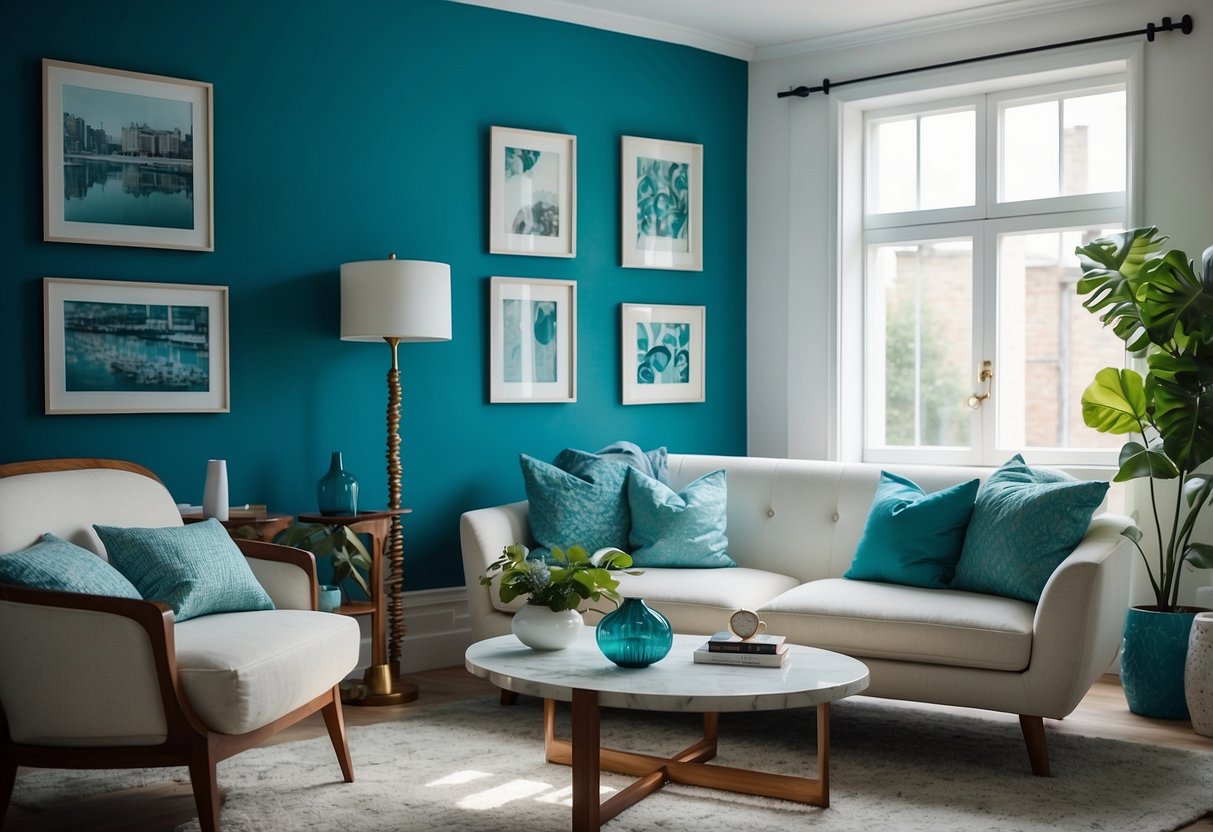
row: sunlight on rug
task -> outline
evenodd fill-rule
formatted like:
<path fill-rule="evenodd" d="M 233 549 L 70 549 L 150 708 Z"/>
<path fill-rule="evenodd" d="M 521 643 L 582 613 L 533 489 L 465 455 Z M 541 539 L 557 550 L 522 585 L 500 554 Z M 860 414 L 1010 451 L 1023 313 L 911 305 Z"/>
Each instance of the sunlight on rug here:
<path fill-rule="evenodd" d="M 626 811 L 604 827 L 608 832 L 778 830 L 941 832 L 1055 832 L 1080 828 L 1108 832 L 1168 832 L 1213 810 L 1213 754 L 1061 734 L 1048 734 L 1054 778 L 1031 777 L 1017 722 L 1011 719 L 970 717 L 920 711 L 860 698 L 835 704 L 831 726 L 831 808 L 825 809 L 770 799 L 671 785 Z M 226 794 L 222 823 L 225 832 L 419 831 L 488 832 L 504 829 L 563 832 L 570 827 L 570 769 L 544 762 L 540 703 L 525 698 L 511 708 L 488 698 L 436 707 L 407 721 L 349 729 L 357 782 L 344 784 L 327 737 L 255 749 L 219 764 L 219 781 Z M 813 710 L 722 715 L 718 764 L 805 775 L 815 773 Z M 32 811 L 63 798 L 187 778 L 184 768 L 117 772 L 33 771 L 18 778 L 13 802 Z M 693 741 L 700 726 L 694 715 L 604 711 L 601 727 L 604 746 L 670 754 Z M 629 777 L 603 773 L 603 795 L 627 785 Z M 198 830 L 196 821 L 179 828 L 181 832 Z"/>

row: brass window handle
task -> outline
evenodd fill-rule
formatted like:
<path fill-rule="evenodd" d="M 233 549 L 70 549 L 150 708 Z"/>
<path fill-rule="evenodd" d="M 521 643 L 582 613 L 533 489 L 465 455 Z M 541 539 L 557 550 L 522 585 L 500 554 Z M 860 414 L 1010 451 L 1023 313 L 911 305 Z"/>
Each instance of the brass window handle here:
<path fill-rule="evenodd" d="M 988 360 L 983 360 L 979 374 L 979 382 L 986 385 L 984 392 L 972 394 L 967 400 L 967 406 L 971 409 L 979 409 L 985 400 L 990 398 L 992 390 L 992 380 L 993 376 L 992 361 Z"/>

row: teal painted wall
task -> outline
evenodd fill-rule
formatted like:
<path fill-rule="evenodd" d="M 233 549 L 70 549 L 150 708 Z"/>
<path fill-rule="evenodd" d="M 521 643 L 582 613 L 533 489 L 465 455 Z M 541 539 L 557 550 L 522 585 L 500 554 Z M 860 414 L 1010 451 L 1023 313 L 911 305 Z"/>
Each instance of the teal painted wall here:
<path fill-rule="evenodd" d="M 166 3 L 137 0 L 106 4 L 73 2 L 0 5 L 0 122 L 6 126 L 0 161 L 7 185 L 0 199 L 0 353 L 5 357 L 5 395 L 0 401 L 0 461 L 81 455 L 134 459 L 159 473 L 178 501 L 200 503 L 207 458 L 227 458 L 232 502 L 266 502 L 275 510 L 295 513 L 315 510 L 315 484 L 336 448 L 361 481 L 365 508 L 386 505 L 385 432 L 387 346 L 339 341 L 339 264 L 387 255 L 448 262 L 452 269 L 453 341 L 401 346 L 404 502 L 415 510 L 406 523 L 406 590 L 460 585 L 458 516 L 467 509 L 523 498 L 518 452 L 549 460 L 565 445 L 591 450 L 620 438 L 682 452 L 745 453 L 746 65 L 741 61 L 654 41 L 436 0 Z M 214 83 L 216 246 L 211 253 L 42 242 L 41 67 L 43 57 Z M 217 284 L 230 286 L 231 410 L 230 414 L 44 415 L 42 276 Z M 487 375 L 488 278 L 492 275 L 575 279 L 578 283 L 578 402 L 571 404 L 488 404 Z M 578 141 L 577 257 L 573 260 L 487 254 L 488 144 L 491 125 L 576 134 Z M 624 270 L 619 265 L 619 144 L 623 134 L 704 144 L 704 272 Z M 707 305 L 707 401 L 701 404 L 624 406 L 620 403 L 619 305 L 623 301 Z"/>

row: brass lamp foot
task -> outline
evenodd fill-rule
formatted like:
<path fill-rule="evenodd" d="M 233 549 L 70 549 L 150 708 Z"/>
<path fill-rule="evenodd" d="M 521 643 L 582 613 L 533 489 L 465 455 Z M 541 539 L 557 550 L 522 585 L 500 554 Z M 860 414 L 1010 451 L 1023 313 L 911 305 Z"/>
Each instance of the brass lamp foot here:
<path fill-rule="evenodd" d="M 362 683 L 342 684 L 342 700 L 344 704 L 364 706 L 377 706 L 401 704 L 414 701 L 418 698 L 418 687 L 414 684 L 400 680 L 391 664 L 381 664 L 368 667 Z"/>

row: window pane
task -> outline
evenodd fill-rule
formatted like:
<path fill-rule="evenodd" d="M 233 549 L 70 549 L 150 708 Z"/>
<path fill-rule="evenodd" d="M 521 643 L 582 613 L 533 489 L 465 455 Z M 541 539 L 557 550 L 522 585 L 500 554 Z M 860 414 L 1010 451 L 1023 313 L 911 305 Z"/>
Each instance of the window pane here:
<path fill-rule="evenodd" d="M 971 392 L 972 292 L 972 244 L 968 239 L 879 245 L 869 247 L 870 324 L 872 335 L 869 366 L 870 444 L 909 447 L 967 447 L 970 443 L 970 415 L 965 401 Z"/>
<path fill-rule="evenodd" d="M 1002 111 L 1001 128 L 1000 201 L 1006 202 L 1059 196 L 1059 182 L 1059 101 L 1047 101 L 1038 103 L 1007 107 Z"/>
<path fill-rule="evenodd" d="M 869 213 L 885 213 L 914 210 L 916 206 L 916 181 L 917 153 L 916 118 L 912 118 L 872 123 L 869 133 L 870 151 L 869 158 L 870 196 Z"/>
<path fill-rule="evenodd" d="M 1119 91 L 1069 98 L 1063 101 L 1063 115 L 1064 173 L 1062 181 L 1064 195 L 1119 191 L 1125 189 L 1126 134 L 1125 91 Z"/>
<path fill-rule="evenodd" d="M 973 205 L 975 201 L 976 137 L 976 115 L 974 109 L 963 111 L 922 117 L 920 124 L 921 148 L 920 209 L 934 209 Z"/>
<path fill-rule="evenodd" d="M 999 355 L 995 365 L 998 447 L 1019 450 L 1026 448 L 1119 448 L 1126 437 L 1099 433 L 1084 424 L 1081 409 L 1081 395 L 1099 370 L 1107 366 L 1124 367 L 1124 343 L 1083 307 L 1074 285 L 1082 273 L 1073 249 L 1109 232 L 1103 228 L 999 235 L 998 249 L 999 314 Z"/>

